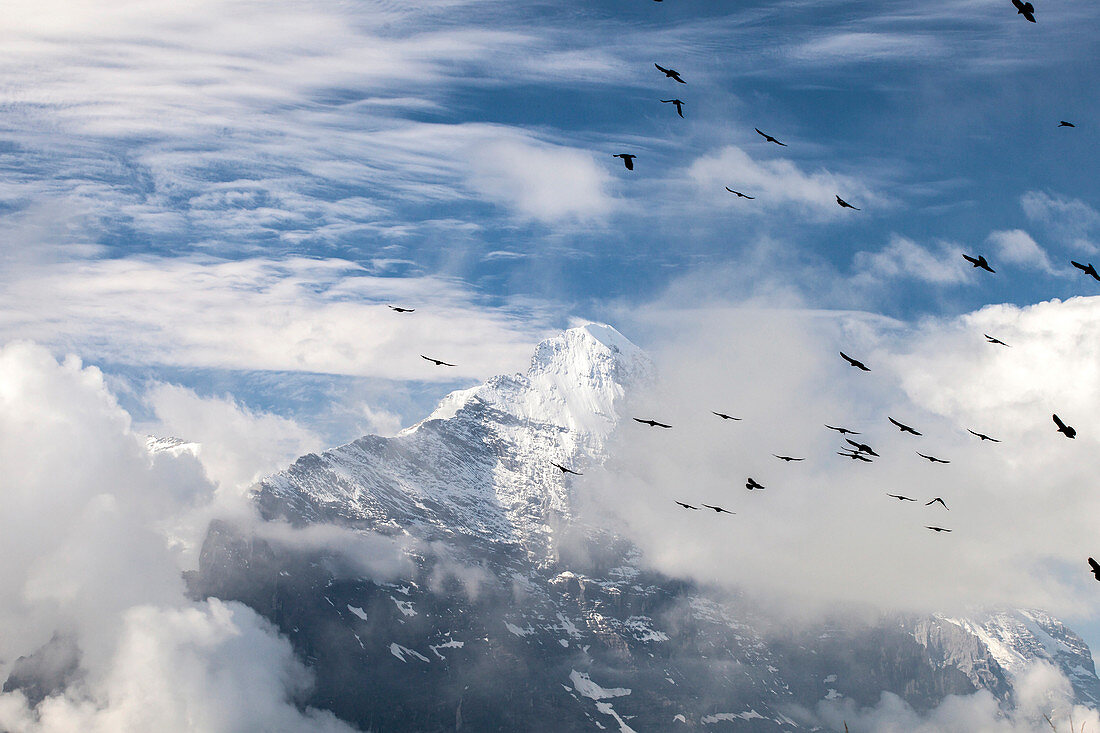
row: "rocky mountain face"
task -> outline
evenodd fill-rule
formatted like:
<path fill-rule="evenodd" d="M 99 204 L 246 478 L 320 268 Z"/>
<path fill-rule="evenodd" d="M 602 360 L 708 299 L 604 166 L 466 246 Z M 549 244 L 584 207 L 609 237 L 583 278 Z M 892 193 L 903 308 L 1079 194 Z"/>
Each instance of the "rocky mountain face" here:
<path fill-rule="evenodd" d="M 212 523 L 190 586 L 194 594 L 243 601 L 271 620 L 289 639 L 317 676 L 309 704 L 327 709 L 367 731 L 501 730 L 554 731 L 588 729 L 659 731 L 686 729 L 761 731 L 816 730 L 798 711 L 839 696 L 873 706 L 885 690 L 899 695 L 917 710 L 930 709 L 947 695 L 987 689 L 1010 708 L 1016 675 L 1032 660 L 1047 660 L 1068 674 L 1080 702 L 1100 703 L 1100 687 L 1088 648 L 1070 629 L 1040 611 L 1007 611 L 967 617 L 885 617 L 872 622 L 839 621 L 796 630 L 777 630 L 753 600 L 648 572 L 631 543 L 579 523 L 571 510 L 573 477 L 554 468 L 550 461 L 582 471 L 601 462 L 625 395 L 652 381 L 652 366 L 644 353 L 609 326 L 588 325 L 538 344 L 528 374 L 502 377 L 446 397 L 431 416 L 392 438 L 369 436 L 319 455 L 308 455 L 254 488 L 263 517 L 302 526 L 331 524 L 404 542 L 410 571 L 387 583 L 361 576 L 328 551 L 262 540 L 228 523 Z"/>

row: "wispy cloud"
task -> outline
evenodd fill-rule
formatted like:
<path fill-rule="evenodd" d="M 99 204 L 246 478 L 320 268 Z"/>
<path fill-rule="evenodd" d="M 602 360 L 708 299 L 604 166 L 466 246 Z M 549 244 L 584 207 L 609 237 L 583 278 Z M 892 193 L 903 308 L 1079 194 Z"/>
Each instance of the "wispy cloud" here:
<path fill-rule="evenodd" d="M 939 284 L 958 284 L 968 280 L 969 275 L 961 257 L 963 250 L 959 245 L 948 242 L 938 242 L 931 248 L 923 246 L 908 238 L 895 234 L 885 248 L 876 252 L 858 251 L 854 258 L 854 266 L 857 272 L 857 277 L 864 285 L 885 284 L 885 281 L 909 278 L 920 281 Z"/>
<path fill-rule="evenodd" d="M 1050 274 L 1059 274 L 1052 265 L 1045 250 L 1025 231 L 1018 229 L 1014 230 L 996 231 L 990 233 L 988 241 L 996 247 L 998 260 L 1011 263 Z"/>

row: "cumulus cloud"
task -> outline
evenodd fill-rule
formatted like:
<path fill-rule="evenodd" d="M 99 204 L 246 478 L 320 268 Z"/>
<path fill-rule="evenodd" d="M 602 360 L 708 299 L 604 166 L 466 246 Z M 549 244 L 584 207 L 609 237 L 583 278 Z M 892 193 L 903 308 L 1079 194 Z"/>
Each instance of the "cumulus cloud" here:
<path fill-rule="evenodd" d="M 923 246 L 908 238 L 894 234 L 886 247 L 876 252 L 861 251 L 856 253 L 854 263 L 858 279 L 865 286 L 892 279 L 907 278 L 938 284 L 954 284 L 965 282 L 969 276 L 967 268 L 960 266 L 963 250 L 959 245 L 948 242 L 938 242 L 931 248 Z"/>
<path fill-rule="evenodd" d="M 616 517 L 656 567 L 671 573 L 780 595 L 805 608 L 855 601 L 879 609 L 964 611 L 973 604 L 1047 608 L 1056 613 L 1088 614 L 1091 580 L 1083 559 L 1095 552 L 1093 519 L 1100 507 L 1087 459 L 1100 446 L 1100 382 L 1090 365 L 1100 362 L 1100 300 L 1081 298 L 1029 307 L 993 306 L 959 318 L 904 324 L 856 313 L 716 307 L 678 310 L 676 304 L 662 301 L 634 318 L 650 332 L 662 379 L 654 390 L 645 390 L 626 411 L 672 423 L 673 431 L 651 431 L 630 422 L 620 429 L 607 469 L 583 477 L 581 495 L 590 498 L 592 517 Z M 854 463 L 835 454 L 848 445 L 824 424 L 847 426 L 883 455 L 872 464 Z M 678 510 L 672 500 L 718 504 L 738 514 L 720 517 Z M 1053 411 L 1079 429 L 1072 442 L 1054 431 Z M 841 350 L 867 363 L 872 372 L 856 372 L 839 358 Z M 917 428 L 923 437 L 903 435 L 886 420 L 888 415 Z M 1012 343 L 1012 349 L 986 344 L 983 332 Z M 750 493 L 743 486 L 750 475 L 768 488 Z M 915 454 L 919 451 L 951 461 L 934 466 Z M 719 421 L 712 410 L 745 418 L 737 423 Z M 966 429 L 992 435 L 1003 443 L 981 442 Z M 803 462 L 783 464 L 771 454 L 805 457 Z M 951 534 L 933 534 L 926 524 L 954 529 Z M 912 496 L 917 503 L 900 503 L 885 494 Z M 940 495 L 950 509 L 923 504 Z"/>
<path fill-rule="evenodd" d="M 851 177 L 826 171 L 806 172 L 790 159 L 756 160 L 741 148 L 736 146 L 727 146 L 714 153 L 698 158 L 688 169 L 688 175 L 700 191 L 719 192 L 725 196 L 728 204 L 729 195 L 722 190 L 725 186 L 749 192 L 757 198 L 751 211 L 787 206 L 827 219 L 838 218 L 846 213 L 836 203 L 835 196 L 839 195 L 855 206 L 864 208 L 885 202 L 865 185 Z"/>
<path fill-rule="evenodd" d="M 191 517 L 209 514 L 217 491 L 189 451 L 149 453 L 97 370 L 71 357 L 59 362 L 45 349 L 25 342 L 0 347 L 0 463 L 6 470 L 0 489 L 0 583 L 7 590 L 0 598 L 0 678 L 15 669 L 46 675 L 45 699 L 29 699 L 20 689 L 0 694 L 0 728 L 23 733 L 54 731 L 238 731 L 244 729 L 350 731 L 333 716 L 301 705 L 310 684 L 309 671 L 295 658 L 288 641 L 252 611 L 241 604 L 187 600 L 181 576 L 205 527 Z M 408 568 L 402 547 L 392 540 L 337 530 L 302 532 L 280 525 L 259 525 L 259 535 L 292 547 L 319 548 L 348 559 L 355 571 L 383 579 Z M 190 529 L 194 535 L 181 541 L 179 534 Z"/>
<path fill-rule="evenodd" d="M 998 260 L 1015 264 L 1052 274 L 1056 273 L 1045 250 L 1024 230 L 1015 230 L 997 231 L 991 232 L 988 238 L 989 242 L 997 247 L 997 256 Z"/>
<path fill-rule="evenodd" d="M 304 259 L 224 261 L 182 258 L 132 258 L 107 260 L 82 260 L 0 273 L 0 335 L 1 339 L 28 338 L 113 363 L 321 373 L 435 381 L 487 376 L 505 366 L 521 369 L 540 330 L 520 312 L 483 308 L 475 294 L 458 281 L 432 276 L 395 278 L 376 275 L 349 261 Z M 445 370 L 431 367 L 419 354 L 437 357 L 458 365 Z M 396 314 L 385 307 L 388 302 L 416 308 L 415 314 Z"/>

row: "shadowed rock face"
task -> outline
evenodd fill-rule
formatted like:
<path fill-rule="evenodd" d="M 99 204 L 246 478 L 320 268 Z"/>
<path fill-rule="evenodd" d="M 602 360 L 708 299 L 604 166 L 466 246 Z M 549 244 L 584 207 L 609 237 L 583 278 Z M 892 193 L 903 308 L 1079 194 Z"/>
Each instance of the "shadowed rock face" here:
<path fill-rule="evenodd" d="M 795 711 L 841 695 L 871 706 L 888 690 L 923 711 L 948 696 L 984 688 L 1011 707 L 1014 675 L 1032 659 L 1047 659 L 1066 672 L 1082 702 L 1100 701 L 1100 689 L 1086 645 L 1068 629 L 1039 611 L 1008 611 L 958 619 L 943 617 L 886 617 L 871 621 L 834 620 L 807 627 L 779 629 L 767 610 L 748 599 L 647 572 L 629 542 L 577 523 L 571 512 L 570 479 L 548 465 L 548 460 L 579 468 L 600 462 L 624 392 L 650 379 L 651 368 L 643 353 L 612 329 L 589 325 L 540 344 L 528 374 L 501 378 L 447 397 L 432 417 L 393 438 L 367 437 L 320 455 L 309 455 L 257 486 L 254 495 L 265 517 L 300 525 L 325 523 L 403 538 L 413 571 L 387 583 L 363 576 L 332 551 L 294 549 L 222 522 L 211 523 L 197 571 L 187 577 L 193 595 L 243 601 L 279 626 L 317 678 L 309 703 L 366 729 L 382 731 L 491 730 L 671 730 L 680 724 L 741 731 L 813 730 Z"/>

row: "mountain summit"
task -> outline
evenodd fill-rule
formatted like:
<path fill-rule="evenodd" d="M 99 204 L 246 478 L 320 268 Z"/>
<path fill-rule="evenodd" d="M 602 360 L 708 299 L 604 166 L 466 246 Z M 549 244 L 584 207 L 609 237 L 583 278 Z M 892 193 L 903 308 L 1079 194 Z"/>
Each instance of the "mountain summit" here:
<path fill-rule="evenodd" d="M 772 614 L 745 594 L 709 588 L 649 571 L 629 540 L 577 524 L 573 491 L 584 491 L 585 479 L 559 471 L 551 462 L 583 472 L 599 469 L 629 393 L 652 385 L 654 368 L 645 354 L 611 327 L 593 324 L 569 330 L 538 344 L 527 374 L 497 377 L 445 397 L 431 416 L 391 438 L 368 436 L 324 453 L 308 455 L 256 485 L 253 495 L 265 518 L 305 526 L 340 525 L 353 537 L 398 539 L 405 555 L 384 575 L 341 560 L 349 547 L 275 541 L 280 534 L 214 521 L 202 549 L 199 570 L 188 577 L 192 594 L 245 602 L 276 625 L 313 670 L 317 682 L 306 703 L 373 731 L 509 730 L 544 731 L 610 729 L 622 732 L 693 729 L 773 732 L 839 729 L 818 715 L 830 703 L 873 708 L 890 692 L 919 714 L 951 697 L 987 690 L 1005 715 L 1012 712 L 1019 682 L 1038 661 L 1067 677 L 1076 702 L 1096 705 L 1100 688 L 1088 647 L 1070 629 L 1041 611 L 1008 610 L 960 617 L 885 615 L 876 622 L 838 617 L 779 629 Z"/>

